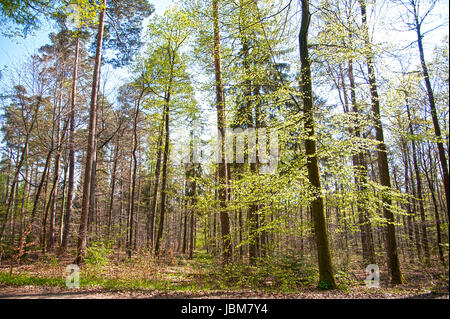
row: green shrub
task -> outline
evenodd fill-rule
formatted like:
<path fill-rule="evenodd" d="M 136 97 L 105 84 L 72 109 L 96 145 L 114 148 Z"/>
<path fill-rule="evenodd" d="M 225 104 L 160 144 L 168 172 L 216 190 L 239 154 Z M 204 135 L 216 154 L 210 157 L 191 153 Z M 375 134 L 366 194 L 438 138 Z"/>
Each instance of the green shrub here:
<path fill-rule="evenodd" d="M 87 266 L 102 267 L 107 266 L 109 262 L 109 255 L 113 253 L 113 250 L 106 245 L 102 242 L 94 242 L 91 246 L 87 248 L 87 252 L 85 260 Z"/>

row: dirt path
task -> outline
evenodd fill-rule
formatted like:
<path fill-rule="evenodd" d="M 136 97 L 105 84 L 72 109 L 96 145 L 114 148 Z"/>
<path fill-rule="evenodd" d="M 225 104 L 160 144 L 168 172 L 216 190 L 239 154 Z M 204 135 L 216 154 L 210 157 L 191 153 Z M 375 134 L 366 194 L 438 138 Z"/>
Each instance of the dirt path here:
<path fill-rule="evenodd" d="M 142 291 L 110 291 L 99 289 L 72 289 L 56 287 L 37 287 L 33 286 L 15 287 L 4 286 L 0 288 L 0 299 L 221 299 L 225 298 L 234 299 L 327 299 L 395 299 L 399 298 L 426 299 L 449 299 L 449 293 L 436 293 L 429 291 L 411 291 L 407 293 L 397 294 L 384 290 L 376 290 L 370 291 L 358 289 L 353 289 L 349 292 L 308 290 L 297 294 L 291 294 L 271 293 L 247 291 L 219 291 L 197 292 L 190 293 L 186 292 Z"/>

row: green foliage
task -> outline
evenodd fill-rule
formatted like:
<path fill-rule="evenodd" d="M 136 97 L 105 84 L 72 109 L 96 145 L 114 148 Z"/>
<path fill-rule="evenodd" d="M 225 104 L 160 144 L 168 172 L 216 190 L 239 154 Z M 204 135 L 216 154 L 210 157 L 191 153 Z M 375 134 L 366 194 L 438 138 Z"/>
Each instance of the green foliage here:
<path fill-rule="evenodd" d="M 336 270 L 335 276 L 338 287 L 340 290 L 347 291 L 349 290 L 349 287 L 356 286 L 360 283 L 350 270 L 346 269 Z"/>
<path fill-rule="evenodd" d="M 331 289 L 332 286 L 333 285 L 328 282 L 323 280 L 319 282 L 318 287 L 321 290 L 327 290 Z"/>
<path fill-rule="evenodd" d="M 5 272 L 0 272 L 0 284 L 4 285 L 15 286 L 44 286 L 42 285 L 49 286 L 65 286 L 65 278 L 43 278 L 30 275 L 20 274 L 11 275 Z"/>
<path fill-rule="evenodd" d="M 41 259 L 43 262 L 56 268 L 58 265 L 59 261 L 57 256 L 49 255 L 44 255 Z"/>
<path fill-rule="evenodd" d="M 211 263 L 207 266 L 206 279 L 214 287 L 222 289 L 253 289 L 260 290 L 293 292 L 297 291 L 303 287 L 311 286 L 316 282 L 318 277 L 317 268 L 311 263 L 306 260 L 294 255 L 283 255 L 259 260 L 255 266 L 241 263 L 235 263 L 222 267 L 215 263 Z"/>
<path fill-rule="evenodd" d="M 107 266 L 109 262 L 109 260 L 108 256 L 113 253 L 112 249 L 108 247 L 108 245 L 103 242 L 94 242 L 91 246 L 87 248 L 87 252 L 85 261 L 88 266 L 95 268 L 99 267 L 99 268 Z"/>
<path fill-rule="evenodd" d="M 10 37 L 17 36 L 27 36 L 28 32 L 37 29 L 41 24 L 45 13 L 51 11 L 55 4 L 56 0 L 31 0 L 27 1 L 19 0 L 0 0 L 0 25 L 2 28 L 2 34 Z M 14 28 L 8 27 L 10 28 L 4 27 L 11 23 L 16 24 Z"/>

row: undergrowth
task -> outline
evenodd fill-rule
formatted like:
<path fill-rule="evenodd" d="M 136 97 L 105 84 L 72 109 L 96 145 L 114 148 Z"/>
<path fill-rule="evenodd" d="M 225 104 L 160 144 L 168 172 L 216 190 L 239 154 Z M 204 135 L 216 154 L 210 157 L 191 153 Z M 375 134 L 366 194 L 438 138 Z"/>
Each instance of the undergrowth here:
<path fill-rule="evenodd" d="M 244 261 L 231 263 L 225 266 L 216 258 L 204 252 L 196 252 L 192 260 L 179 256 L 157 260 L 148 253 L 144 253 L 131 259 L 115 254 L 106 244 L 96 243 L 88 248 L 86 261 L 80 268 L 80 288 L 96 288 L 110 290 L 145 290 L 178 291 L 244 290 L 293 293 L 307 289 L 317 289 L 318 275 L 317 266 L 305 258 L 292 254 L 288 254 L 264 258 L 257 261 L 253 266 Z M 67 260 L 52 254 L 45 254 L 31 264 L 19 266 L 11 276 L 6 268 L 0 269 L 0 285 L 13 286 L 54 286 L 65 287 Z M 363 280 L 359 278 L 346 266 L 335 268 L 335 275 L 339 290 L 346 293 L 353 287 L 364 285 Z M 448 281 L 448 271 L 445 277 L 433 279 L 436 285 L 436 281 Z"/>

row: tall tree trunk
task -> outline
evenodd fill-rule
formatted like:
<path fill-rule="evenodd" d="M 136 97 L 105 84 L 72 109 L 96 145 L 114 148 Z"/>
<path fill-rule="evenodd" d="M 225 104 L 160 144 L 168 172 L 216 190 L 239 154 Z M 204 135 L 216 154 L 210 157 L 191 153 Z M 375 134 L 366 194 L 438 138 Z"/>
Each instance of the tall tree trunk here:
<path fill-rule="evenodd" d="M 319 287 L 326 289 L 336 289 L 336 284 L 333 272 L 326 225 L 323 197 L 321 186 L 316 144 L 314 133 L 314 110 L 310 61 L 308 49 L 308 32 L 310 21 L 309 0 L 302 0 L 302 12 L 301 25 L 299 35 L 299 46 L 301 66 L 301 92 L 303 97 L 304 113 L 304 128 L 307 135 L 307 139 L 305 139 L 305 151 L 308 158 L 307 160 L 308 178 L 314 192 L 314 198 L 311 204 L 311 208 L 313 219 L 318 256 L 319 272 Z"/>
<path fill-rule="evenodd" d="M 437 236 L 437 244 L 438 248 L 439 258 L 444 267 L 446 267 L 446 263 L 445 261 L 442 243 L 441 226 L 437 202 L 435 194 L 435 187 L 431 177 L 430 178 L 429 174 L 425 174 L 429 187 L 433 204 L 434 210 L 436 228 Z M 428 148 L 428 158 L 431 162 L 432 157 L 430 148 Z"/>
<path fill-rule="evenodd" d="M 413 9 L 415 26 L 415 30 L 417 35 L 417 41 L 419 52 L 422 70 L 423 75 L 427 92 L 434 129 L 437 142 L 438 151 L 440 163 L 441 164 L 443 181 L 447 207 L 447 216 L 449 216 L 450 204 L 449 175 L 448 163 L 446 157 L 443 143 L 444 139 L 442 136 L 435 102 L 434 93 L 432 88 L 429 74 L 427 65 L 425 60 L 423 44 L 423 35 L 421 30 L 422 22 L 419 21 L 416 2 L 412 1 L 411 2 Z"/>
<path fill-rule="evenodd" d="M 419 208 L 420 215 L 421 219 L 422 237 L 422 244 L 424 251 L 426 265 L 430 263 L 430 251 L 428 237 L 427 232 L 425 211 L 423 202 L 424 202 L 422 191 L 422 183 L 419 169 L 416 149 L 416 145 L 414 139 L 411 142 L 412 149 L 413 165 L 415 173 L 415 177 L 417 190 L 417 197 Z M 406 106 L 409 123 L 409 131 L 412 137 L 414 133 L 411 122 L 411 116 L 409 106 L 407 102 Z"/>
<path fill-rule="evenodd" d="M 135 251 L 138 249 L 139 239 L 140 235 L 139 228 L 140 223 L 141 201 L 141 194 L 142 190 L 141 185 L 141 178 L 142 174 L 141 167 L 142 160 L 141 147 L 139 135 L 138 136 L 138 156 L 137 163 L 138 167 L 137 194 L 136 210 L 135 225 L 135 233 L 133 246 Z"/>
<path fill-rule="evenodd" d="M 137 156 L 136 152 L 138 147 L 138 132 L 137 134 L 138 127 L 138 123 L 140 108 L 140 103 L 143 95 L 145 91 L 143 88 L 136 104 L 135 115 L 133 125 L 133 137 L 132 160 L 133 166 L 132 171 L 130 192 L 131 192 L 130 198 L 130 202 L 129 226 L 129 233 L 127 251 L 128 258 L 131 258 L 132 252 L 133 240 L 134 224 L 135 198 L 136 178 L 138 161 L 137 160 Z"/>
<path fill-rule="evenodd" d="M 254 118 L 253 120 L 252 91 L 252 86 L 250 78 L 250 71 L 248 38 L 244 37 L 242 40 L 243 62 L 245 73 L 245 91 L 246 113 L 246 118 L 244 119 L 248 127 L 255 129 Z M 256 203 L 252 203 L 249 207 L 247 213 L 247 218 L 249 230 L 249 261 L 250 265 L 255 265 L 258 254 L 257 247 L 258 234 L 257 231 L 257 218 L 258 206 Z M 253 161 L 250 165 L 250 170 L 251 174 L 257 174 L 257 163 Z M 258 152 L 257 147 L 258 140 L 257 137 L 257 132 L 255 132 L 256 138 L 256 152 Z M 247 152 L 254 152 L 250 149 L 250 144 Z M 258 157 L 256 153 L 256 161 Z M 250 160 L 250 153 L 248 157 Z"/>
<path fill-rule="evenodd" d="M 376 139 L 379 143 L 377 153 L 378 165 L 381 185 L 387 189 L 382 193 L 383 213 L 387 221 L 386 245 L 388 261 L 388 266 L 390 271 L 392 284 L 402 284 L 404 281 L 400 266 L 398 255 L 393 212 L 392 211 L 392 200 L 388 192 L 391 187 L 389 168 L 386 145 L 384 142 L 384 136 L 380 113 L 380 107 L 372 52 L 368 31 L 368 26 L 366 14 L 366 5 L 365 0 L 359 0 L 361 12 L 365 44 L 366 46 L 366 61 L 368 70 L 372 109 L 372 115 L 376 132 Z"/>
<path fill-rule="evenodd" d="M 64 226 L 62 234 L 61 244 L 59 249 L 59 253 L 62 254 L 66 251 L 68 243 L 68 239 L 70 232 L 72 209 L 74 185 L 75 163 L 74 147 L 75 141 L 74 142 L 75 134 L 75 113 L 77 89 L 78 68 L 79 48 L 79 37 L 77 34 L 75 52 L 73 76 L 72 81 L 71 103 L 70 112 L 70 124 L 68 142 L 69 152 L 68 150 L 69 171 L 68 182 L 67 199 L 64 220 Z"/>
<path fill-rule="evenodd" d="M 223 262 L 226 266 L 231 260 L 232 252 L 230 224 L 227 199 L 228 201 L 228 185 L 227 167 L 225 149 L 225 136 L 226 121 L 225 110 L 225 99 L 222 76 L 220 44 L 219 15 L 218 0 L 212 0 L 214 37 L 214 60 L 215 76 L 216 96 L 217 118 L 217 124 L 219 136 L 219 143 L 221 150 L 219 151 L 221 158 L 216 160 L 219 160 L 218 167 L 219 191 L 218 193 L 220 206 L 221 236 L 223 247 Z"/>
<path fill-rule="evenodd" d="M 22 238 L 24 225 L 25 217 L 25 209 L 28 209 L 28 199 L 29 191 L 27 196 L 27 183 L 29 183 L 29 173 L 28 152 L 28 145 L 26 145 L 25 148 L 25 178 L 22 195 L 22 200 L 20 214 L 19 237 Z"/>
<path fill-rule="evenodd" d="M 113 164 L 111 179 L 111 189 L 109 201 L 108 216 L 108 224 L 107 238 L 108 242 L 111 239 L 112 217 L 114 202 L 114 198 L 116 179 L 117 166 L 118 162 L 119 146 L 119 137 L 116 137 L 116 142 L 114 147 Z"/>
<path fill-rule="evenodd" d="M 7 173 L 7 178 L 5 186 L 5 192 L 3 200 L 5 206 L 8 204 L 9 194 L 10 179 L 12 162 L 12 149 L 10 146 L 8 149 L 8 163 L 6 171 Z"/>
<path fill-rule="evenodd" d="M 194 234 L 195 230 L 194 217 L 195 219 L 194 208 L 192 207 L 190 209 L 190 234 L 189 255 L 189 259 L 193 259 L 194 243 L 195 238 Z M 192 199 L 191 197 L 192 205 L 193 207 L 194 206 L 196 201 L 196 178 L 192 183 L 192 192 L 191 190 Z M 195 170 L 194 172 L 194 177 L 196 177 Z"/>
<path fill-rule="evenodd" d="M 363 257 L 364 262 L 370 264 L 376 264 L 372 230 L 367 209 L 367 194 L 366 196 L 367 189 L 366 185 L 367 181 L 367 173 L 368 169 L 367 164 L 366 157 L 362 149 L 360 152 L 352 156 L 353 168 L 355 177 L 355 181 L 359 193 L 357 207 L 359 219 Z M 359 110 L 356 99 L 356 90 L 353 71 L 353 62 L 351 59 L 348 63 L 348 75 L 350 82 L 350 87 L 352 112 L 359 115 Z M 358 126 L 353 133 L 357 138 L 361 138 L 361 131 Z M 345 91 L 343 96 L 346 97 Z"/>
<path fill-rule="evenodd" d="M 93 162 L 96 150 L 95 148 L 96 128 L 97 98 L 101 60 L 101 53 L 103 37 L 106 6 L 106 0 L 103 0 L 103 8 L 99 17 L 99 23 L 97 37 L 96 53 L 91 94 L 90 109 L 89 132 L 84 176 L 83 191 L 81 210 L 81 215 L 77 247 L 77 254 L 76 263 L 78 264 L 82 263 L 86 255 L 87 237 L 87 222 L 89 209 L 91 186 L 91 178 L 93 167 Z"/>
<path fill-rule="evenodd" d="M 60 164 L 61 160 L 61 156 L 62 148 L 61 141 L 64 137 L 61 133 L 62 100 L 63 96 L 63 83 L 61 83 L 59 104 L 56 125 L 56 150 L 54 166 L 54 174 L 52 184 L 52 188 L 49 199 L 50 210 L 49 223 L 49 227 L 48 238 L 44 238 L 44 249 L 51 250 L 53 246 L 55 238 L 54 234 L 56 210 L 58 193 L 58 185 Z M 64 73 L 65 67 L 63 62 L 62 69 Z M 45 240 L 47 240 L 47 244 L 45 244 Z"/>
<path fill-rule="evenodd" d="M 155 180 L 153 194 L 151 201 L 149 219 L 147 232 L 148 240 L 150 244 L 150 249 L 153 250 L 155 243 L 155 222 L 157 210 L 157 201 L 159 192 L 160 172 L 161 168 L 162 150 L 162 145 L 164 136 L 165 128 L 165 116 L 164 113 L 159 131 L 157 146 L 157 156 L 155 170 Z"/>
<path fill-rule="evenodd" d="M 41 196 L 42 190 L 46 180 L 51 158 L 52 153 L 51 149 L 47 154 L 47 155 L 44 167 L 38 187 L 36 192 L 35 195 L 32 212 L 31 213 L 31 217 L 29 225 L 27 227 L 30 231 L 30 232 L 27 237 L 27 242 L 30 242 L 32 240 L 33 230 L 34 224 L 36 219 L 36 215 L 38 208 L 39 204 L 39 200 Z M 36 180 L 38 175 L 36 171 Z"/>
<path fill-rule="evenodd" d="M 62 241 L 64 222 L 65 209 L 66 201 L 67 178 L 68 170 L 68 164 L 67 151 L 64 156 L 64 161 L 63 159 L 64 164 L 63 183 L 62 191 L 61 208 L 59 219 L 59 225 L 57 243 L 60 248 Z M 69 117 L 69 122 L 70 120 L 70 115 Z M 58 248 L 58 252 L 59 254 L 59 250 Z"/>
<path fill-rule="evenodd" d="M 411 204 L 410 198 L 407 198 L 406 207 L 407 219 L 408 241 L 409 260 L 411 264 L 414 261 L 413 246 L 412 246 L 414 242 L 412 224 L 412 219 L 411 215 L 413 214 Z M 409 181 L 410 171 L 408 158 L 409 156 L 406 141 L 402 139 L 402 144 L 401 142 L 402 149 L 402 153 L 404 168 L 405 190 L 405 194 L 409 196 L 410 190 L 409 192 L 410 179 Z"/>
<path fill-rule="evenodd" d="M 162 237 L 163 231 L 166 206 L 167 189 L 166 191 L 167 183 L 167 166 L 169 154 L 169 145 L 170 141 L 169 130 L 169 108 L 172 90 L 175 55 L 175 52 L 170 52 L 170 47 L 168 50 L 170 62 L 170 76 L 168 86 L 166 93 L 165 102 L 164 116 L 165 132 L 165 141 L 162 166 L 161 196 L 160 217 L 158 227 L 158 231 L 155 243 L 155 256 L 159 255 L 160 249 L 160 242 Z"/>

